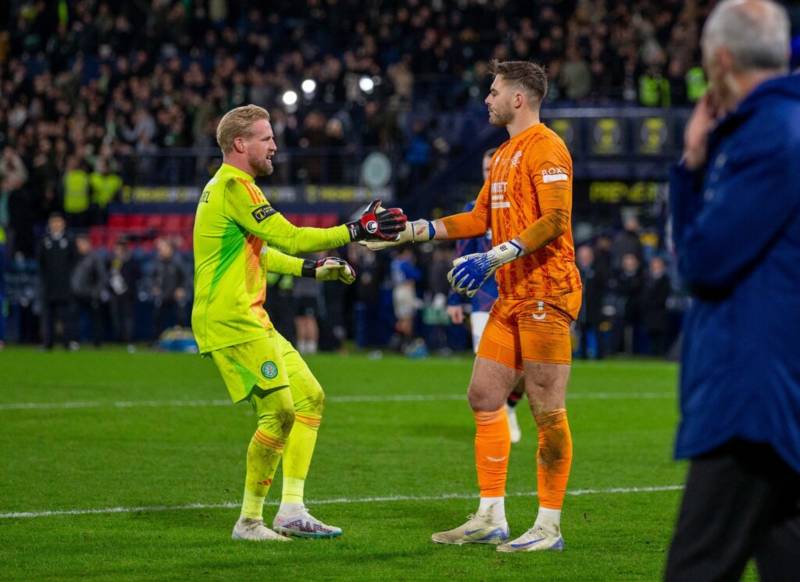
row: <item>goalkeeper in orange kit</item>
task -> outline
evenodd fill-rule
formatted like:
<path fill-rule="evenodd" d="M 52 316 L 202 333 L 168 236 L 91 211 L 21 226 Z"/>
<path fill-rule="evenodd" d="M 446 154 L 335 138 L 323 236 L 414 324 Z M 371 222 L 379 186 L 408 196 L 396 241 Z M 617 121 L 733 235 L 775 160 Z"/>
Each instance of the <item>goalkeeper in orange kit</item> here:
<path fill-rule="evenodd" d="M 571 229 L 572 159 L 561 138 L 539 121 L 539 109 L 548 89 L 544 68 L 527 61 L 493 62 L 494 80 L 486 100 L 491 124 L 506 127 L 510 137 L 493 155 L 489 174 L 472 210 L 433 221 L 419 220 L 407 224 L 398 241 L 366 243 L 373 251 L 408 242 L 477 237 L 491 229 L 494 248 L 458 258 L 447 277 L 456 291 L 471 297 L 491 275 L 496 277 L 499 293 L 478 348 L 468 394 L 476 425 L 475 456 L 481 500 L 477 513 L 458 528 L 433 534 L 432 541 L 446 544 L 485 543 L 498 545 L 497 550 L 508 552 L 564 549 L 560 517 L 572 460 L 572 442 L 565 401 L 571 362 L 570 324 L 577 316 L 581 301 L 581 283 L 575 260 Z M 532 528 L 510 541 L 504 501 L 510 442 L 505 405 L 506 397 L 522 377 L 538 431 L 537 476 L 539 510 Z"/>

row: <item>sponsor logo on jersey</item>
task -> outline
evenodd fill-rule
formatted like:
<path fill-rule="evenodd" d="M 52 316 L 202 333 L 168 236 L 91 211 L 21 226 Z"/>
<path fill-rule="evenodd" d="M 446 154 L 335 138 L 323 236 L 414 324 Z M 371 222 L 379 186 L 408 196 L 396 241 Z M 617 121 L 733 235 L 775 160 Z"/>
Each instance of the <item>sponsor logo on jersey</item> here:
<path fill-rule="evenodd" d="M 507 182 L 503 181 L 504 182 L 493 182 L 490 187 L 491 197 L 491 209 L 510 208 L 510 203 L 505 198 L 505 193 L 507 190 Z"/>
<path fill-rule="evenodd" d="M 378 229 L 378 225 L 376 221 L 372 220 L 368 221 L 365 228 L 368 233 L 372 234 L 376 233 Z"/>
<path fill-rule="evenodd" d="M 263 221 L 277 212 L 274 208 L 269 205 L 263 205 L 251 211 L 251 214 L 255 220 L 259 223 Z"/>
<path fill-rule="evenodd" d="M 568 181 L 568 176 L 565 170 L 559 167 L 552 167 L 541 170 L 542 180 L 544 184 L 560 181 Z"/>

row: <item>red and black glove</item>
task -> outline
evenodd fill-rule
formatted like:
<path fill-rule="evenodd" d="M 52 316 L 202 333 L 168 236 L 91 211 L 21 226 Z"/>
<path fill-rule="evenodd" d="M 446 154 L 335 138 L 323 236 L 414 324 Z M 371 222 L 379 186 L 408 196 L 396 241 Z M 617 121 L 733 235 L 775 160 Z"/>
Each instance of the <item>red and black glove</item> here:
<path fill-rule="evenodd" d="M 359 218 L 359 219 L 346 224 L 349 230 L 352 241 L 371 240 L 394 240 L 404 229 L 407 221 L 407 217 L 400 208 L 381 209 L 381 200 L 373 200 Z"/>

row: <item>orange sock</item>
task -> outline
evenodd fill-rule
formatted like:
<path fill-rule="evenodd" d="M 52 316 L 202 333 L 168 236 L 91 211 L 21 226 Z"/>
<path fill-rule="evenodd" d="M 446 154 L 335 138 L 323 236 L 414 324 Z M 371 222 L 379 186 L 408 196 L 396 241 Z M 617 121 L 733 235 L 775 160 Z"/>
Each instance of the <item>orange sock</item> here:
<path fill-rule="evenodd" d="M 538 428 L 537 477 L 539 502 L 541 507 L 560 510 L 563 504 L 572 462 L 572 439 L 565 409 L 559 409 L 537 416 L 536 421 Z"/>
<path fill-rule="evenodd" d="M 491 412 L 473 411 L 476 424 L 475 449 L 475 455 L 480 493 L 480 497 L 504 497 L 509 455 L 511 444 L 505 405 L 498 410 Z"/>

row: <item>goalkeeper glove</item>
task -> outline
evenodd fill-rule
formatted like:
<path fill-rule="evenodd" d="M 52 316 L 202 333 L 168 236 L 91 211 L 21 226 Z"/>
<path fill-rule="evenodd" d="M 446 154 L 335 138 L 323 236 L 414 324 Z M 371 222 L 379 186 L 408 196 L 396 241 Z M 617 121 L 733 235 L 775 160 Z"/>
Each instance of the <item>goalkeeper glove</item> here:
<path fill-rule="evenodd" d="M 435 233 L 433 223 L 427 220 L 421 219 L 411 222 L 406 222 L 403 230 L 395 239 L 386 241 L 369 240 L 359 243 L 373 251 L 376 251 L 396 246 L 410 242 L 412 243 L 428 241 L 432 239 Z"/>
<path fill-rule="evenodd" d="M 380 200 L 373 200 L 357 220 L 347 223 L 351 241 L 359 241 L 370 239 L 393 240 L 398 234 L 402 232 L 407 222 L 407 218 L 400 208 L 382 209 Z"/>
<path fill-rule="evenodd" d="M 485 253 L 474 253 L 457 258 L 453 263 L 453 267 L 447 274 L 448 281 L 455 291 L 468 297 L 473 297 L 490 276 L 501 266 L 518 258 L 523 254 L 523 248 L 515 239 L 496 246 Z"/>
<path fill-rule="evenodd" d="M 317 260 L 307 259 L 303 260 L 302 273 L 303 277 L 315 278 L 318 281 L 339 281 L 349 285 L 355 281 L 356 275 L 354 268 L 346 261 L 338 257 L 325 257 Z"/>

